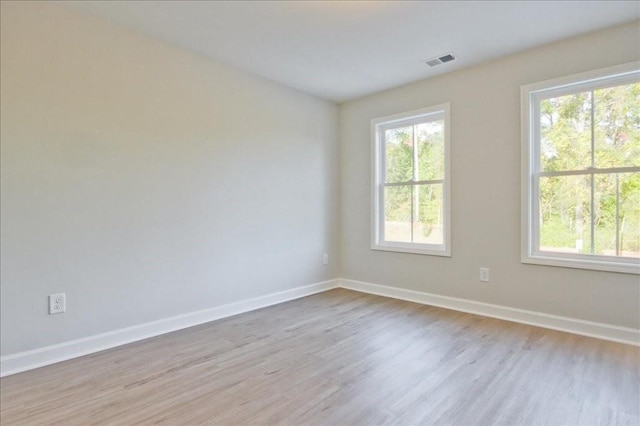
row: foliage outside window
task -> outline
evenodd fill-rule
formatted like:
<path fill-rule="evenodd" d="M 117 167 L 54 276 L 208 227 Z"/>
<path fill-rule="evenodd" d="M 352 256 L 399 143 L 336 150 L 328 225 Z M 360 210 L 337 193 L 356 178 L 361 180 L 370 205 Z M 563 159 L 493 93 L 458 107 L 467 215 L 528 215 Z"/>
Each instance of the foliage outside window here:
<path fill-rule="evenodd" d="M 449 148 L 449 104 L 433 107 L 373 120 L 372 129 L 374 148 L 374 164 L 372 249 L 450 256 L 449 205 L 449 168 L 448 164 Z"/>
<path fill-rule="evenodd" d="M 640 273 L 640 73 L 637 63 L 549 82 L 539 83 L 523 87 L 523 214 L 523 262 L 634 273 Z"/>

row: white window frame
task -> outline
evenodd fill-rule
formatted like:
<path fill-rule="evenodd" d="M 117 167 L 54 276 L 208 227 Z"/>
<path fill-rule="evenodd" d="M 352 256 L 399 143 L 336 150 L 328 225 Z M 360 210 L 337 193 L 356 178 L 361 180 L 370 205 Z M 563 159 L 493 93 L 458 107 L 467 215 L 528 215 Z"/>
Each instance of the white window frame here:
<path fill-rule="evenodd" d="M 450 188 L 451 184 L 450 173 L 450 103 L 445 103 L 434 106 L 374 119 L 371 122 L 372 146 L 372 190 L 371 249 L 396 252 L 451 257 L 451 251 Z M 385 181 L 385 151 L 384 131 L 389 128 L 426 122 L 444 118 L 444 176 L 441 180 L 443 193 L 443 244 L 408 243 L 387 241 L 384 240 L 384 193 Z M 418 181 L 412 180 L 411 185 L 438 183 L 435 181 Z"/>
<path fill-rule="evenodd" d="M 544 172 L 540 171 L 539 140 L 540 117 L 539 106 L 541 101 L 553 97 L 593 90 L 614 85 L 619 85 L 637 82 L 640 78 L 640 61 L 526 85 L 521 87 L 522 165 L 522 203 L 521 208 L 522 214 L 521 259 L 523 263 L 605 271 L 640 274 L 640 259 L 622 257 L 551 252 L 539 250 L 539 189 L 537 183 L 540 177 L 570 174 L 632 172 L 640 171 L 640 167 L 622 167 L 607 169 L 588 168 L 582 171 L 556 172 Z"/>

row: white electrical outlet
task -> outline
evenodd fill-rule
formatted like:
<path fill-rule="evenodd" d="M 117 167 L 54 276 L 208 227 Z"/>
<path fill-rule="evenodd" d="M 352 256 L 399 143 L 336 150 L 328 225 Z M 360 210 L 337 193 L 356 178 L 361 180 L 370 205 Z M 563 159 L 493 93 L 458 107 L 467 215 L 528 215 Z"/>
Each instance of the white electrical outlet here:
<path fill-rule="evenodd" d="M 480 281 L 483 282 L 489 282 L 489 268 L 480 268 Z"/>
<path fill-rule="evenodd" d="M 326 265 L 329 263 L 329 257 L 327 253 L 324 253 L 322 257 L 323 264 Z"/>
<path fill-rule="evenodd" d="M 57 294 L 49 295 L 49 315 L 63 313 L 66 311 L 66 297 L 65 293 L 61 293 Z"/>

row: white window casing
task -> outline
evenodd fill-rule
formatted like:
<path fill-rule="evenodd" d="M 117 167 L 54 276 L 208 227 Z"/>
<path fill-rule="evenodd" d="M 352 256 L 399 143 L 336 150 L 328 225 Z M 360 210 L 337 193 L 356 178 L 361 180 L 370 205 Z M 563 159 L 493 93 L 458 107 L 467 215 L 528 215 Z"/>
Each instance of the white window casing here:
<path fill-rule="evenodd" d="M 440 256 L 451 256 L 450 182 L 450 107 L 448 103 L 375 119 L 371 121 L 372 146 L 372 194 L 371 249 L 377 250 Z M 386 174 L 386 132 L 401 128 L 412 128 L 413 171 L 411 178 L 396 182 L 388 182 Z M 419 151 L 417 137 L 417 126 L 425 126 L 443 121 L 443 174 L 433 179 L 421 179 L 417 169 Z M 385 232 L 390 232 L 389 222 L 385 222 L 385 187 L 388 191 L 392 187 L 401 187 L 410 188 L 411 219 L 405 223 L 410 241 L 399 241 L 389 237 Z M 420 214 L 420 188 L 441 191 L 441 208 L 438 213 L 437 236 L 434 241 L 429 241 L 429 236 L 418 237 L 416 229 L 424 229 L 419 219 Z M 418 219 L 415 213 L 418 212 Z"/>
<path fill-rule="evenodd" d="M 523 263 L 640 274 L 640 256 L 623 255 L 618 252 L 619 224 L 619 214 L 616 210 L 616 245 L 615 255 L 604 255 L 595 253 L 594 208 L 594 184 L 597 176 L 607 175 L 616 178 L 616 184 L 620 173 L 640 173 L 640 164 L 622 165 L 618 167 L 597 167 L 594 158 L 594 130 L 596 126 L 593 114 L 595 109 L 594 91 L 605 88 L 634 84 L 640 81 L 640 61 L 618 66 L 527 85 L 521 87 L 522 163 L 522 195 L 521 208 L 522 214 L 521 259 Z M 591 183 L 589 216 L 590 220 L 590 253 L 556 251 L 542 248 L 540 242 L 541 223 L 540 208 L 540 179 L 566 176 L 588 176 Z M 591 92 L 591 117 L 589 122 L 591 127 L 591 164 L 585 167 L 571 170 L 544 171 L 540 163 L 541 153 L 541 102 L 549 98 Z M 616 208 L 619 195 L 616 185 Z"/>

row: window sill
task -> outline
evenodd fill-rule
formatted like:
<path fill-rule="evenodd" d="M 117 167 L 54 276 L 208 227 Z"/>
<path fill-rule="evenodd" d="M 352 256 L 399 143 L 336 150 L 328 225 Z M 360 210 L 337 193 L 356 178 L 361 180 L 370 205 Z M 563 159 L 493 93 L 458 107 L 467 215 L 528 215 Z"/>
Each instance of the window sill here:
<path fill-rule="evenodd" d="M 422 245 L 412 244 L 403 245 L 402 243 L 397 244 L 395 243 L 385 243 L 381 244 L 372 244 L 371 249 L 378 251 L 385 251 L 403 253 L 447 257 L 451 257 L 451 253 L 450 250 L 446 249 L 442 246 Z M 442 248 L 435 248 L 440 247 Z"/>
<path fill-rule="evenodd" d="M 540 254 L 536 255 L 525 256 L 521 259 L 522 263 L 540 265 L 581 269 L 602 271 L 632 274 L 640 274 L 640 263 L 610 262 L 584 259 L 568 258 L 562 258 L 547 256 Z"/>

